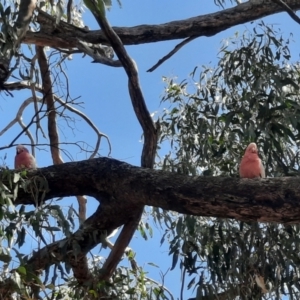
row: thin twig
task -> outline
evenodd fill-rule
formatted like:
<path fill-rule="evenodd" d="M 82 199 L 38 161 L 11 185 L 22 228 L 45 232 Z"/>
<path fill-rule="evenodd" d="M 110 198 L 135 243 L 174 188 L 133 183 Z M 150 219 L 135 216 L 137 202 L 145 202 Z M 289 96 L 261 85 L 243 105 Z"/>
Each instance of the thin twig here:
<path fill-rule="evenodd" d="M 20 121 L 22 118 L 23 113 L 25 109 L 30 103 L 34 102 L 34 100 L 32 96 L 24 101 L 23 102 L 19 108 L 15 118 L 9 122 L 9 123 L 4 129 L 0 131 L 0 136 L 2 135 L 11 128 L 14 124 L 18 122 L 20 123 Z M 28 134 L 26 130 L 29 128 L 26 126 L 24 127 L 26 128 L 25 130 L 26 134 Z M 41 98 L 38 100 L 40 101 L 43 99 Z"/>
<path fill-rule="evenodd" d="M 57 97 L 56 96 L 56 100 L 60 102 L 62 104 L 70 111 L 76 114 L 86 121 L 89 126 L 94 130 L 97 135 L 98 138 L 95 146 L 95 150 L 93 152 L 90 156 L 89 159 L 95 158 L 98 152 L 100 147 L 101 137 L 103 137 L 107 139 L 109 149 L 108 156 L 110 156 L 112 148 L 111 149 L 111 144 L 109 139 L 108 136 L 103 133 L 99 131 L 95 124 L 83 113 L 75 108 L 66 103 L 62 102 L 62 100 Z"/>
<path fill-rule="evenodd" d="M 161 284 L 153 279 L 149 277 L 145 277 L 145 279 L 155 284 L 165 291 L 166 292 L 168 293 L 171 298 L 169 299 L 173 300 L 175 299 L 174 297 L 167 287 L 162 284 Z"/>
<path fill-rule="evenodd" d="M 183 41 L 177 45 L 176 45 L 174 49 L 165 56 L 158 61 L 154 66 L 147 70 L 147 72 L 151 72 L 155 70 L 158 67 L 164 62 L 172 56 L 178 51 L 185 45 L 191 41 L 197 38 L 199 36 L 191 36 Z"/>
<path fill-rule="evenodd" d="M 34 100 L 31 96 L 29 99 L 25 100 L 19 109 L 19 110 L 16 117 L 13 121 L 9 123 L 9 125 L 5 127 L 5 129 L 1 131 L 1 135 L 2 134 L 6 131 L 14 124 L 19 121 L 22 117 L 22 113 L 21 115 L 20 112 L 21 110 L 22 112 L 29 103 L 26 102 L 33 102 Z M 36 116 L 36 114 L 40 112 L 43 106 L 41 106 L 40 110 L 34 114 L 29 123 L 29 124 L 24 127 L 22 127 L 22 131 L 16 136 L 14 138 L 11 142 L 8 147 L 12 147 L 12 146 L 19 138 L 24 132 L 27 134 L 28 134 L 28 130 L 30 126 L 34 123 L 34 120 Z M 34 148 L 32 152 L 34 153 Z M 28 100 L 31 99 L 30 101 Z M 29 87 L 30 89 L 30 86 Z"/>
<path fill-rule="evenodd" d="M 89 159 L 95 158 L 99 150 L 100 146 L 101 138 L 105 138 L 107 141 L 109 150 L 107 156 L 110 156 L 112 149 L 110 141 L 108 136 L 100 131 L 95 124 L 91 121 L 89 117 L 79 110 L 75 108 L 68 103 L 67 103 L 54 94 L 55 101 L 59 102 L 60 104 L 68 110 L 76 114 L 82 118 L 95 132 L 97 136 L 97 141 L 94 150 L 90 156 Z M 18 122 L 18 118 L 21 118 L 24 110 L 28 105 L 34 101 L 32 97 L 28 98 L 30 99 L 25 100 L 22 104 L 19 109 L 16 117 L 0 132 L 0 136 L 10 129 L 14 124 Z M 13 90 L 30 89 L 30 82 L 24 81 L 19 81 L 21 82 L 7 83 L 6 86 L 9 90 Z M 43 91 L 42 87 L 36 84 L 35 89 L 42 93 Z M 37 97 L 37 102 L 42 102 L 43 98 Z M 20 135 L 24 132 L 23 131 Z"/>
<path fill-rule="evenodd" d="M 31 82 L 30 87 L 33 99 L 36 99 L 36 94 L 35 87 L 37 81 L 38 83 L 38 78 L 36 77 L 34 82 L 33 78 L 35 73 L 35 62 L 37 59 L 37 55 L 34 55 L 30 62 L 31 67 L 30 68 L 30 76 L 29 74 L 30 82 Z M 36 143 L 38 143 L 38 130 L 40 129 L 41 132 L 44 138 L 46 138 L 46 136 L 42 127 L 40 123 L 40 119 L 39 112 L 38 108 L 37 101 L 34 101 L 34 105 L 36 124 Z M 35 152 L 33 152 L 34 157 L 35 156 Z"/>

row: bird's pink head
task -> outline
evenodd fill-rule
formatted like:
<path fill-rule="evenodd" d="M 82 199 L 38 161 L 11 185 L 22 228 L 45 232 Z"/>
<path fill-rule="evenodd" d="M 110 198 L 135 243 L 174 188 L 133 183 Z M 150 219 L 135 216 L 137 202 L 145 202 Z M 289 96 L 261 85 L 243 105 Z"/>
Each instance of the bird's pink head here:
<path fill-rule="evenodd" d="M 258 149 L 256 143 L 250 143 L 247 148 L 245 152 L 246 153 L 253 153 L 257 154 L 258 153 Z"/>
<path fill-rule="evenodd" d="M 17 154 L 19 154 L 23 152 L 29 152 L 27 148 L 24 146 L 20 144 L 21 145 L 17 145 L 16 150 Z"/>

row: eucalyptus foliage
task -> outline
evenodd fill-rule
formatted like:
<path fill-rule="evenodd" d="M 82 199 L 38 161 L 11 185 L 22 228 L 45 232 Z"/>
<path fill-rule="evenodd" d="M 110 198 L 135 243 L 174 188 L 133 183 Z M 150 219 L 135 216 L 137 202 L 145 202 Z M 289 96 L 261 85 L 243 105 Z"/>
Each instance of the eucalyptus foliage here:
<path fill-rule="evenodd" d="M 199 174 L 199 170 L 210 170 L 209 174 L 232 176 L 237 174 L 237 166 L 246 146 L 251 142 L 257 143 L 269 176 L 297 175 L 299 159 L 299 130 L 300 126 L 299 111 L 299 64 L 289 64 L 290 55 L 288 46 L 289 40 L 285 41 L 281 36 L 270 27 L 261 23 L 252 32 L 245 32 L 242 37 L 225 42 L 220 51 L 220 59 L 217 68 L 203 67 L 200 71 L 196 67 L 191 74 L 192 85 L 186 80 L 178 83 L 173 79 L 164 78 L 167 85 L 165 95 L 162 100 L 163 104 L 168 106 L 162 115 L 162 128 L 161 143 L 169 141 L 172 149 L 161 161 L 159 165 L 166 169 L 188 172 L 194 175 Z"/>
<path fill-rule="evenodd" d="M 289 48 L 290 38 L 285 39 L 273 28 L 261 22 L 251 31 L 246 31 L 240 36 L 224 41 L 219 54 L 219 64 L 215 67 L 194 68 L 189 79 L 179 82 L 175 79 L 164 78 L 166 85 L 166 92 L 162 99 L 164 110 L 161 117 L 162 132 L 161 137 L 161 156 L 157 166 L 165 170 L 192 175 L 238 176 L 238 166 L 246 146 L 251 142 L 257 143 L 269 177 L 280 176 L 299 176 L 299 133 L 300 125 L 299 62 L 291 63 L 291 56 Z M 173 258 L 172 269 L 178 263 L 184 275 L 188 277 L 188 288 L 195 288 L 197 298 L 219 294 L 228 299 L 234 299 L 238 294 L 240 299 L 281 299 L 282 295 L 289 295 L 290 299 L 299 299 L 300 284 L 299 225 L 288 226 L 273 224 L 248 223 L 231 220 L 176 215 L 154 209 L 153 214 L 156 221 L 166 226 L 164 238 L 170 242 L 170 254 Z M 255 280 L 258 275 L 263 276 L 270 294 L 264 295 Z"/>
<path fill-rule="evenodd" d="M 298 176 L 299 156 L 300 103 L 299 95 L 300 64 L 292 61 L 289 46 L 291 38 L 285 39 L 272 27 L 260 23 L 251 30 L 225 41 L 219 52 L 219 64 L 215 67 L 195 67 L 189 79 L 179 81 L 165 77 L 166 89 L 162 102 L 165 109 L 161 114 L 159 122 L 161 126 L 160 148 L 156 168 L 189 175 L 212 176 L 238 176 L 238 165 L 246 146 L 251 142 L 257 142 L 268 176 Z M 180 299 L 185 299 L 183 290 L 188 287 L 196 299 L 227 299 L 257 299 L 268 298 L 281 299 L 282 295 L 289 295 L 290 299 L 298 299 L 300 286 L 299 225 L 292 226 L 239 222 L 235 220 L 186 216 L 155 208 L 151 210 L 154 222 L 165 229 L 160 243 L 169 243 L 170 269 L 180 268 L 182 277 Z M 65 242 L 74 232 L 77 213 L 72 206 L 65 208 L 52 202 L 40 206 L 38 198 L 44 196 L 48 189 L 47 183 L 37 177 L 30 182 L 26 179 L 26 171 L 15 173 L 6 170 L 0 181 L 0 263 L 2 270 L 0 277 L 0 289 L 4 281 L 12 284 L 15 292 L 14 299 L 101 299 L 103 294 L 108 299 L 175 299 L 164 284 L 164 274 L 158 283 L 147 275 L 146 267 L 137 266 L 133 250 L 124 253 L 124 259 L 110 280 L 80 284 L 74 279 L 70 264 L 57 262 L 53 268 L 47 267 L 41 275 L 25 267 L 32 257 L 21 252 L 27 238 L 39 250 L 50 245 L 63 237 L 60 247 L 64 250 Z M 21 79 L 39 83 L 38 70 L 19 48 L 10 43 L 17 39 L 13 30 L 18 4 L 11 1 L 0 4 L 0 12 L 3 24 L 0 39 L 1 56 L 11 58 L 15 55 L 16 65 Z M 82 12 L 86 9 L 82 3 L 103 13 L 115 3 L 121 4 L 119 0 L 75 1 L 70 12 L 64 8 L 65 2 L 41 1 L 39 6 L 56 18 L 56 23 L 70 19 L 70 23 L 83 28 Z M 103 265 L 103 258 L 91 253 L 88 257 L 89 270 L 96 279 L 100 277 Z M 32 195 L 34 207 L 15 207 L 13 203 L 20 188 Z M 137 228 L 145 240 L 152 235 L 151 221 L 142 220 Z M 60 57 L 55 64 L 59 73 L 63 73 L 61 64 L 66 57 L 71 58 L 71 54 L 58 51 Z M 257 276 L 263 276 L 269 293 L 264 295 L 256 282 Z M 240 1 L 215 0 L 215 5 L 235 4 Z M 74 238 L 73 250 L 74 258 L 80 252 L 79 245 Z M 33 28 L 38 32 L 37 24 L 33 18 Z M 2 181 L 8 178 L 9 186 L 4 185 Z"/>

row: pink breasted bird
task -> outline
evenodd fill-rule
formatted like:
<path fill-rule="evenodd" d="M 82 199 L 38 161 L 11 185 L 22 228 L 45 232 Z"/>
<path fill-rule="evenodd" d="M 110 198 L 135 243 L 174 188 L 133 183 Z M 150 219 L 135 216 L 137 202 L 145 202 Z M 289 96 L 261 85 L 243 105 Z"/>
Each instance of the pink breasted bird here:
<path fill-rule="evenodd" d="M 20 169 L 25 168 L 32 169 L 36 169 L 36 161 L 33 155 L 30 154 L 28 149 L 22 145 L 18 145 L 16 148 L 15 165 L 15 169 Z"/>
<path fill-rule="evenodd" d="M 258 155 L 258 149 L 256 144 L 254 143 L 250 143 L 246 149 L 245 153 L 241 161 L 239 171 L 240 177 L 245 178 L 254 178 L 258 177 L 265 178 L 265 170 L 262 164 L 261 160 Z"/>

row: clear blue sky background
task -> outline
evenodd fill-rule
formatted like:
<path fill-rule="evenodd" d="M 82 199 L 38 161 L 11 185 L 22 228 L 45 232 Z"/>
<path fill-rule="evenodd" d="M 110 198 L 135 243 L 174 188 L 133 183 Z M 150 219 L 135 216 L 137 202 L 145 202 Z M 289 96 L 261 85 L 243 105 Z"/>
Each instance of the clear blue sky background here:
<path fill-rule="evenodd" d="M 70 91 L 73 98 L 80 96 L 79 102 L 83 102 L 83 112 L 91 118 L 101 131 L 109 136 L 112 146 L 111 157 L 139 166 L 142 146 L 140 142 L 142 131 L 133 111 L 128 93 L 126 74 L 122 68 L 111 68 L 103 65 L 91 63 L 92 59 L 78 54 L 73 56 L 73 60 L 66 62 L 70 85 Z M 198 38 L 184 47 L 174 56 L 152 73 L 147 73 L 146 70 L 153 66 L 158 60 L 172 50 L 180 41 L 174 41 L 125 47 L 138 66 L 141 86 L 150 112 L 162 112 L 163 107 L 159 104 L 164 91 L 162 76 L 177 77 L 179 81 L 186 79 L 195 66 L 212 64 L 217 65 L 217 54 L 223 39 L 233 36 L 238 30 L 241 34 L 251 24 L 245 24 L 228 30 L 209 38 L 205 37 Z M 123 0 L 121 9 L 115 0 L 112 9 L 106 14 L 111 26 L 132 26 L 144 24 L 158 24 L 214 12 L 220 10 L 210 1 L 191 1 L 167 0 L 161 1 L 155 0 L 131 1 Z M 140 266 L 145 266 L 149 261 L 159 265 L 163 274 L 171 265 L 171 257 L 168 257 L 168 245 L 160 246 L 160 230 L 155 230 L 153 238 L 145 242 L 137 232 L 130 245 L 137 254 L 137 260 Z M 295 43 L 290 44 L 293 55 L 292 61 L 299 61 L 299 24 L 295 23 L 285 12 L 264 19 L 264 23 L 271 23 L 278 26 L 287 38 L 290 32 L 294 33 Z M 14 98 L 8 97 L 2 93 L 0 100 L 0 132 L 15 115 L 17 108 L 31 93 L 22 91 L 14 91 Z M 92 145 L 95 141 L 95 135 L 86 125 L 83 121 L 77 122 L 75 130 L 71 130 L 63 121 L 59 120 L 61 140 L 83 140 Z M 175 296 L 179 296 L 180 288 L 180 273 L 177 269 L 169 273 L 165 280 L 166 286 L 173 292 Z M 38 165 L 44 167 L 52 164 L 49 149 L 45 147 L 36 150 Z M 20 132 L 19 126 L 14 126 L 10 131 L 1 137 L 1 146 L 9 144 L 16 134 Z M 7 155 L 6 164 L 12 169 L 15 149 L 8 149 L 0 152 L 0 159 Z M 65 147 L 72 154 L 72 160 L 81 160 L 87 157 L 75 147 Z M 92 29 L 100 29 L 88 10 L 84 16 L 85 23 Z M 95 210 L 98 203 L 89 197 L 88 204 L 88 216 Z M 146 268 L 155 279 L 159 280 L 159 269 L 150 266 Z M 107 146 L 106 141 L 102 139 L 101 156 L 107 156 Z M 32 112 L 31 106 L 24 116 L 24 121 L 28 122 Z M 27 136 L 22 136 L 16 143 L 29 143 Z M 192 295 L 190 291 L 185 292 L 185 299 Z M 69 199 L 66 205 L 73 202 L 77 208 L 76 201 Z M 40 137 L 40 144 L 49 142 Z M 64 156 L 64 161 L 70 161 L 70 157 Z"/>

